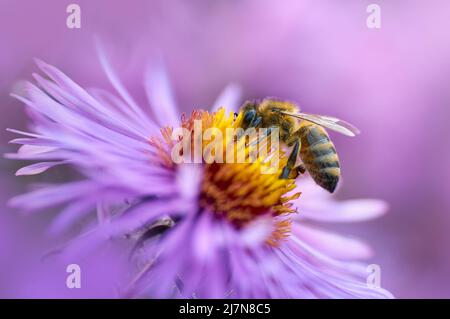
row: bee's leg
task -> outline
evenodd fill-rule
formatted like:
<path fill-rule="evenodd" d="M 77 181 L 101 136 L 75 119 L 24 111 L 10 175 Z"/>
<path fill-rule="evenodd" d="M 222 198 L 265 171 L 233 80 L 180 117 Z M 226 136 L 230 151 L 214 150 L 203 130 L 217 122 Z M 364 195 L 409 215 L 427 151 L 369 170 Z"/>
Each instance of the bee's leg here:
<path fill-rule="evenodd" d="M 280 179 L 287 179 L 290 177 L 292 169 L 295 167 L 295 163 L 296 163 L 300 148 L 300 140 L 296 140 L 293 148 L 287 162 L 286 166 L 284 167 L 280 176 Z"/>

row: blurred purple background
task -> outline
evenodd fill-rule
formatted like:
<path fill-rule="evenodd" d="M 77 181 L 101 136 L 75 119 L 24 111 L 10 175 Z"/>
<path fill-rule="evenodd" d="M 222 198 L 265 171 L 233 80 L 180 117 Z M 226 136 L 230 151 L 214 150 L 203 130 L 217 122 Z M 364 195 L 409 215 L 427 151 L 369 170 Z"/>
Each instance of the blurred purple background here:
<path fill-rule="evenodd" d="M 227 82 L 236 82 L 242 86 L 245 99 L 268 96 L 276 96 L 296 101 L 308 112 L 334 115 L 345 119 L 359 127 L 363 133 L 354 140 L 332 134 L 342 161 L 344 180 L 338 198 L 372 197 L 384 199 L 392 206 L 389 214 L 378 220 L 359 225 L 344 226 L 339 229 L 364 238 L 373 245 L 376 255 L 372 261 L 382 266 L 382 285 L 398 297 L 450 297 L 450 167 L 450 127 L 447 122 L 450 116 L 450 2 L 445 0 L 348 1 L 224 1 L 137 1 L 50 1 L 0 0 L 0 99 L 1 103 L 0 136 L 2 153 L 15 150 L 15 146 L 6 144 L 14 136 L 5 131 L 5 127 L 26 128 L 25 109 L 8 95 L 18 81 L 30 78 L 36 70 L 32 57 L 38 57 L 56 66 L 84 86 L 109 87 L 99 65 L 93 43 L 94 34 L 102 40 L 115 67 L 131 92 L 143 102 L 142 69 L 153 57 L 164 56 L 179 103 L 186 110 L 208 107 Z M 24 217 L 6 206 L 7 199 L 26 190 L 29 182 L 49 180 L 48 177 L 13 177 L 20 164 L 1 158 L 0 222 L 0 297 L 115 297 L 115 283 L 122 281 L 120 269 L 126 266 L 121 254 L 107 252 L 93 260 L 79 261 L 86 275 L 84 290 L 75 291 L 65 288 L 65 264 L 53 261 L 40 261 L 41 253 L 59 243 L 45 237 L 45 228 L 52 212 Z M 67 29 L 66 24 L 66 6 L 72 2 L 81 5 L 81 29 Z M 372 2 L 381 6 L 381 29 L 368 29 L 366 8 Z M 50 178 L 64 178 L 55 173 Z"/>

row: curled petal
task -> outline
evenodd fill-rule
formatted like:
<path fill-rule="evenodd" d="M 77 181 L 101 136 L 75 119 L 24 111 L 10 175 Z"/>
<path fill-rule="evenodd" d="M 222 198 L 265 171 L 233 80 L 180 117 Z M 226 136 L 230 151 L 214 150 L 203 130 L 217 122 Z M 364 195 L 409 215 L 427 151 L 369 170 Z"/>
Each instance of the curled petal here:
<path fill-rule="evenodd" d="M 28 175 L 35 175 L 44 172 L 50 168 L 55 166 L 60 165 L 67 163 L 67 161 L 56 161 L 54 162 L 43 162 L 30 165 L 24 167 L 16 171 L 15 175 L 17 176 Z"/>

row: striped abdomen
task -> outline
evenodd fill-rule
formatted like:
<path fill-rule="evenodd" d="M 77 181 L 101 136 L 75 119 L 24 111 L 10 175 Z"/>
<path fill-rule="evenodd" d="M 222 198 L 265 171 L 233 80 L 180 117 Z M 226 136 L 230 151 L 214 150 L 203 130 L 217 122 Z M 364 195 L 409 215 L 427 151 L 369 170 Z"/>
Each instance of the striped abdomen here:
<path fill-rule="evenodd" d="M 301 141 L 300 156 L 306 169 L 318 185 L 333 193 L 339 180 L 340 172 L 340 167 L 338 157 L 334 146 L 324 128 L 317 125 L 308 123 L 300 128 L 300 134 Z"/>

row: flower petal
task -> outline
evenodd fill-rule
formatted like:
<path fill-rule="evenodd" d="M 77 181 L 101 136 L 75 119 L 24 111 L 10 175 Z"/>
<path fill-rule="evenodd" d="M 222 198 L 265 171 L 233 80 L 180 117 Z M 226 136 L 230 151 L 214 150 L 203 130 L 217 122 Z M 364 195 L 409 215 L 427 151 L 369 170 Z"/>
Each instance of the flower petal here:
<path fill-rule="evenodd" d="M 243 242 L 241 243 L 249 247 L 253 247 L 258 246 L 264 243 L 266 239 L 270 237 L 274 227 L 272 218 L 261 217 L 259 218 L 242 229 L 239 240 Z"/>
<path fill-rule="evenodd" d="M 148 68 L 144 77 L 144 84 L 146 91 L 147 97 L 151 105 L 158 124 L 162 127 L 169 126 L 174 127 L 178 127 L 180 122 L 175 100 L 167 73 L 164 66 L 161 61 L 161 63 Z"/>
<path fill-rule="evenodd" d="M 293 235 L 325 254 L 331 257 L 344 260 L 355 259 L 366 259 L 372 257 L 373 253 L 372 249 L 366 244 L 358 240 L 349 237 L 345 237 L 329 231 L 320 230 L 308 225 L 304 225 L 304 223 L 294 223 L 292 226 Z"/>
<path fill-rule="evenodd" d="M 328 201 L 324 200 L 320 201 L 307 201 L 303 199 L 300 201 L 295 201 L 299 210 L 299 218 L 303 218 L 321 222 L 358 222 L 376 218 L 386 213 L 388 209 L 388 205 L 385 201 L 373 199 L 357 199 L 342 201 Z"/>
<path fill-rule="evenodd" d="M 85 200 L 75 201 L 71 203 L 60 212 L 54 219 L 51 223 L 47 233 L 51 236 L 59 235 L 69 228 L 74 223 L 86 215 L 92 212 L 96 199 L 89 198 Z"/>
<path fill-rule="evenodd" d="M 225 87 L 216 100 L 213 105 L 211 111 L 217 111 L 220 107 L 224 107 L 228 111 L 232 111 L 237 112 L 240 105 L 239 102 L 241 96 L 242 90 L 240 86 L 234 83 L 230 83 Z"/>
<path fill-rule="evenodd" d="M 17 170 L 15 174 L 16 176 L 29 175 L 35 175 L 44 172 L 50 168 L 59 165 L 65 164 L 68 162 L 66 161 L 57 161 L 53 162 L 42 162 L 29 165 L 21 168 L 22 169 Z"/>
<path fill-rule="evenodd" d="M 177 171 L 176 179 L 176 183 L 180 193 L 181 197 L 187 200 L 195 200 L 197 197 L 200 189 L 200 185 L 202 177 L 202 170 L 200 165 L 192 164 L 186 164 L 180 165 Z"/>
<path fill-rule="evenodd" d="M 35 210 L 52 206 L 75 200 L 80 197 L 91 193 L 98 189 L 98 187 L 95 182 L 86 180 L 86 181 L 71 182 L 66 184 L 54 185 L 43 188 L 24 194 L 14 197 L 9 201 L 9 205 L 16 207 L 20 207 L 26 210 Z"/>
<path fill-rule="evenodd" d="M 109 80 L 112 85 L 127 104 L 130 108 L 135 114 L 135 120 L 142 123 L 149 125 L 150 127 L 154 127 L 154 124 L 144 112 L 138 105 L 131 96 L 120 81 L 118 77 L 113 69 L 110 64 L 103 49 L 99 43 L 97 43 L 97 50 L 100 62 Z"/>

